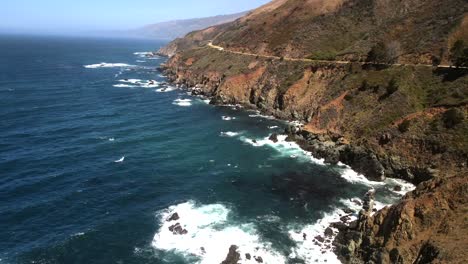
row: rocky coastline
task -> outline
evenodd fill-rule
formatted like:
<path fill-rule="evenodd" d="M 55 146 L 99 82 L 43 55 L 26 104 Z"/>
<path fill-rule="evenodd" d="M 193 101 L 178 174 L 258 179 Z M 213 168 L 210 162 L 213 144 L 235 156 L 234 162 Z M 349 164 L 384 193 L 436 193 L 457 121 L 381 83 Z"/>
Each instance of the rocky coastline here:
<path fill-rule="evenodd" d="M 364 205 L 356 221 L 350 222 L 344 217 L 341 222 L 334 223 L 329 227 L 339 231 L 333 242 L 335 252 L 344 263 L 429 263 L 439 257 L 444 257 L 444 249 L 440 249 L 440 245 L 430 239 L 414 242 L 414 238 L 419 238 L 415 226 L 419 227 L 427 233 L 437 229 L 434 222 L 428 223 L 420 222 L 423 215 L 406 215 L 402 213 L 411 210 L 416 210 L 412 206 L 424 203 L 424 199 L 432 194 L 442 195 L 445 199 L 445 194 L 439 186 L 450 183 L 450 187 L 454 189 L 451 178 L 440 177 L 439 171 L 429 166 L 410 167 L 399 159 L 381 152 L 377 152 L 365 144 L 352 144 L 342 135 L 335 133 L 316 133 L 309 131 L 301 125 L 291 125 L 284 131 L 288 136 L 286 141 L 293 141 L 299 144 L 303 149 L 312 153 L 314 157 L 324 159 L 326 163 L 335 164 L 341 162 L 348 165 L 357 172 L 374 181 L 383 181 L 388 176 L 405 180 L 419 186 L 416 191 L 405 196 L 400 203 L 385 208 L 377 212 L 373 207 L 373 192 L 366 194 Z M 198 96 L 210 99 L 210 104 L 218 105 L 229 104 L 238 104 L 248 109 L 255 109 L 266 115 L 272 115 L 280 119 L 291 121 L 290 115 L 286 114 L 253 104 L 225 98 L 216 92 L 223 79 L 215 81 L 206 79 L 200 82 L 199 78 L 188 78 L 181 76 L 173 66 L 163 65 L 159 70 L 174 84 L 189 90 L 193 96 Z M 455 173 L 455 179 L 459 179 L 460 185 L 457 191 L 463 193 L 461 200 L 457 200 L 457 206 L 461 206 L 466 209 L 466 200 L 468 187 L 464 180 L 463 173 Z M 238 256 L 233 245 L 230 250 L 225 263 L 231 263 L 232 259 L 236 260 Z M 404 251 L 398 246 L 401 241 L 411 243 L 412 248 Z M 393 137 L 388 133 L 381 136 L 379 140 L 383 145 Z M 453 209 L 449 207 L 442 212 L 453 213 Z M 433 215 L 439 215 L 440 208 L 435 208 Z M 410 236 L 405 232 L 413 232 Z M 273 134 L 270 140 L 274 140 Z"/>

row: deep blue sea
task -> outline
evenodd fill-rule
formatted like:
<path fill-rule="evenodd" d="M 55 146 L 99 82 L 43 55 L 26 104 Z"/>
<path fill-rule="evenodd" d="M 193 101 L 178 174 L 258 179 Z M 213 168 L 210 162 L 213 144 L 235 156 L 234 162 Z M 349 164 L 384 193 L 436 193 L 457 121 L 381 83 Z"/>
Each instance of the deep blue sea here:
<path fill-rule="evenodd" d="M 379 206 L 393 202 L 404 194 L 392 191 L 397 181 L 390 180 L 385 183 L 369 182 L 346 167 L 325 165 L 280 136 L 280 142 L 274 143 L 267 139 L 271 133 L 282 133 L 287 123 L 231 106 L 211 106 L 204 99 L 190 96 L 187 92 L 169 84 L 156 69 L 167 58 L 146 56 L 145 52 L 154 51 L 166 43 L 152 40 L 13 36 L 0 36 L 0 263 L 220 263 L 226 256 L 231 245 L 238 245 L 242 263 L 257 263 L 253 257 L 261 257 L 264 263 L 293 263 L 338 262 L 327 243 L 315 243 L 314 237 L 322 234 L 330 222 L 338 221 L 345 208 L 359 209 L 357 201 L 371 188 L 376 188 Z M 177 222 L 188 234 L 174 234 L 168 229 Z M 168 223 L 167 218 L 178 212 L 180 219 Z M 246 258 L 245 253 L 251 254 L 251 261 Z M 412 187 L 404 185 L 404 191 Z"/>

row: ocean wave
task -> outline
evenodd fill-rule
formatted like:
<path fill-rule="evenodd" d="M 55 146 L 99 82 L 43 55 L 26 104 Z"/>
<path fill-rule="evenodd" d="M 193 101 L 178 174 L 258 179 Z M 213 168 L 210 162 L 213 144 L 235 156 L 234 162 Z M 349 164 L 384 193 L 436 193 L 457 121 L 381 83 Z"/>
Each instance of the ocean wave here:
<path fill-rule="evenodd" d="M 343 169 L 340 175 L 344 179 L 348 182 L 353 184 L 357 183 L 368 186 L 372 187 L 373 186 L 381 186 L 387 184 L 384 182 L 372 181 L 368 179 L 363 175 L 358 173 L 355 171 L 351 169 L 351 167 L 340 162 L 339 161 L 338 166 L 342 167 Z"/>
<path fill-rule="evenodd" d="M 113 87 L 120 88 L 132 88 L 139 87 L 135 85 L 123 84 L 116 84 L 114 85 L 113 86 Z"/>
<path fill-rule="evenodd" d="M 253 257 L 258 256 L 262 258 L 265 263 L 286 263 L 286 258 L 273 249 L 271 243 L 262 241 L 254 225 L 250 223 L 234 223 L 229 221 L 228 216 L 233 212 L 228 208 L 221 204 L 198 205 L 191 201 L 188 202 L 172 206 L 158 214 L 162 225 L 154 237 L 152 245 L 156 249 L 175 252 L 189 259 L 193 263 L 221 263 L 226 257 L 231 245 L 236 245 L 241 256 L 241 263 L 256 263 Z M 177 223 L 188 232 L 184 235 L 176 235 L 168 229 Z M 166 221 L 176 212 L 181 219 L 174 221 Z M 244 258 L 248 252 L 253 258 L 249 261 Z"/>
<path fill-rule="evenodd" d="M 172 86 L 168 86 L 166 87 L 160 88 L 154 91 L 161 93 L 167 92 L 171 92 L 177 90 L 177 88 Z"/>
<path fill-rule="evenodd" d="M 236 117 L 222 116 L 222 120 L 227 121 L 235 120 L 236 118 Z"/>
<path fill-rule="evenodd" d="M 104 68 L 113 68 L 120 67 L 118 68 L 129 67 L 136 67 L 135 65 L 131 65 L 123 63 L 107 63 L 103 62 L 103 63 L 96 64 L 86 65 L 84 67 L 89 69 Z"/>
<path fill-rule="evenodd" d="M 241 132 L 233 132 L 230 131 L 226 132 L 221 132 L 220 135 L 222 136 L 229 137 L 233 137 L 237 136 L 241 134 Z"/>
<path fill-rule="evenodd" d="M 278 135 L 278 142 L 274 142 L 267 137 L 260 139 L 253 139 L 242 136 L 240 140 L 251 145 L 255 147 L 260 147 L 267 146 L 277 150 L 281 157 L 299 158 L 303 160 L 308 162 L 310 161 L 320 165 L 324 165 L 325 164 L 323 159 L 318 159 L 312 156 L 312 154 L 302 149 L 297 143 L 293 142 L 286 141 L 287 135 Z"/>
<path fill-rule="evenodd" d="M 173 101 L 174 106 L 175 105 L 187 107 L 187 106 L 191 106 L 192 104 L 192 100 L 190 99 L 177 99 Z"/>
<path fill-rule="evenodd" d="M 119 82 L 133 84 L 133 86 L 127 86 L 130 87 L 135 87 L 150 88 L 154 88 L 159 87 L 160 83 L 154 80 L 150 80 L 132 79 L 121 79 L 123 80 L 119 80 Z M 127 87 L 123 85 L 115 86 L 117 85 L 115 85 L 113 86 L 118 87 Z"/>
<path fill-rule="evenodd" d="M 258 114 L 252 114 L 250 115 L 249 116 L 249 117 L 256 118 L 262 118 L 272 120 L 277 119 L 273 116 Z"/>

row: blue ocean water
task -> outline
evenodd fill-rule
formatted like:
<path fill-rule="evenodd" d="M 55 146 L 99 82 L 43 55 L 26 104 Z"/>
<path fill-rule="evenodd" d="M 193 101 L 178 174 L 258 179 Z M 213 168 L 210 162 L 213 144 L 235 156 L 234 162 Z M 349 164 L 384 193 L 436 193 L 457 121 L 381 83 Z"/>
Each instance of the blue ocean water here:
<path fill-rule="evenodd" d="M 391 203 L 403 194 L 392 191 L 393 186 L 402 182 L 371 183 L 344 166 L 328 166 L 317 160 L 282 138 L 275 144 L 267 139 L 271 133 L 281 133 L 288 124 L 235 107 L 209 105 L 201 98 L 195 98 L 167 83 L 155 68 L 167 59 L 159 57 L 148 58 L 144 52 L 155 50 L 166 43 L 150 40 L 12 36 L 0 36 L 0 263 L 220 263 L 227 254 L 230 244 L 239 246 L 243 263 L 257 263 L 244 257 L 246 253 L 262 258 L 266 263 L 337 262 L 328 245 L 317 245 L 313 240 L 314 236 L 321 235 L 330 222 L 339 220 L 344 208 L 359 209 L 358 202 L 351 200 L 360 198 L 371 188 L 377 189 L 378 199 L 382 204 Z M 186 235 L 175 235 L 167 228 L 178 222 L 188 231 Z M 171 222 L 165 220 L 177 211 L 181 219 Z"/>

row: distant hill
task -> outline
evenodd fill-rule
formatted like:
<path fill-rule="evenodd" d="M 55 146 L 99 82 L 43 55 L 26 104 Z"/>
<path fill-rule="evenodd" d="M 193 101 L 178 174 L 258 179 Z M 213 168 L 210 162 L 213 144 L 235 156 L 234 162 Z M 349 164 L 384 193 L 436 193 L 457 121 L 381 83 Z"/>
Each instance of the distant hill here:
<path fill-rule="evenodd" d="M 188 33 L 194 31 L 203 29 L 212 26 L 219 25 L 225 23 L 231 22 L 247 14 L 249 12 L 242 12 L 234 14 L 226 15 L 222 15 L 204 18 L 198 18 L 181 20 L 177 20 L 165 22 L 158 23 L 145 26 L 141 28 L 136 29 L 129 32 L 131 35 L 138 36 L 149 37 L 157 39 L 173 39 L 185 36 Z"/>

